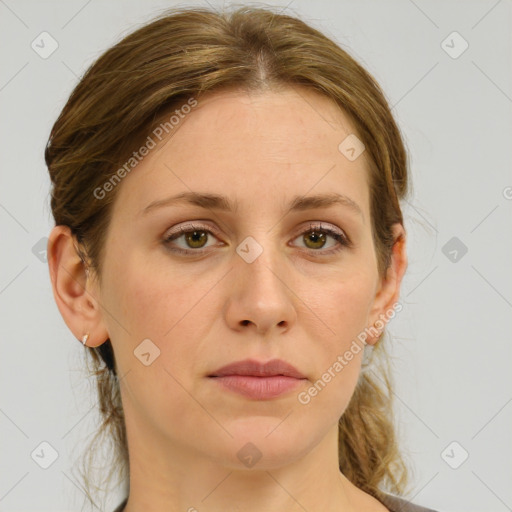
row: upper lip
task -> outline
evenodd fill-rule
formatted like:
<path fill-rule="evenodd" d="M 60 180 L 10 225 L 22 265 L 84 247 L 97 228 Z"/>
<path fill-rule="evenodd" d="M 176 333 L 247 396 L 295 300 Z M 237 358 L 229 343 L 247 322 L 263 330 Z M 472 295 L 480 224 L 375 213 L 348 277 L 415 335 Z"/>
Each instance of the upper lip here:
<path fill-rule="evenodd" d="M 306 378 L 294 366 L 280 359 L 274 359 L 267 362 L 260 362 L 256 360 L 247 359 L 241 361 L 233 362 L 218 369 L 208 376 L 211 377 L 220 377 L 230 375 L 257 376 L 261 377 L 276 376 L 282 375 L 301 379 Z"/>

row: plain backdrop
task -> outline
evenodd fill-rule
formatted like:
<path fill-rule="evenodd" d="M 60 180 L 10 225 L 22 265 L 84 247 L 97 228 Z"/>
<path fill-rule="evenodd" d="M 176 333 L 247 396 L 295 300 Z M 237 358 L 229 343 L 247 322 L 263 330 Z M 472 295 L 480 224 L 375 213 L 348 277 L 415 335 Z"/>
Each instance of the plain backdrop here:
<path fill-rule="evenodd" d="M 512 4 L 510 0 L 449 1 L 401 0 L 268 2 L 300 17 L 333 38 L 373 74 L 383 88 L 402 131 L 410 154 L 413 194 L 404 204 L 408 236 L 409 266 L 400 298 L 404 308 L 389 326 L 396 386 L 395 394 L 402 445 L 413 469 L 412 501 L 445 512 L 512 511 L 512 388 L 511 384 L 512 252 L 512 115 Z M 79 445 L 98 426 L 95 389 L 81 371 L 83 348 L 66 327 L 53 299 L 44 249 L 52 223 L 49 205 L 49 179 L 42 155 L 52 126 L 79 77 L 100 54 L 126 34 L 172 5 L 209 5 L 205 2 L 71 0 L 58 2 L 0 0 L 0 159 L 1 163 L 0 204 L 1 261 L 0 270 L 1 345 L 0 424 L 1 439 L 0 510 L 4 512 L 78 511 L 84 499 L 77 479 L 70 469 L 80 452 Z M 57 49 L 45 58 L 32 47 L 42 37 L 56 41 Z M 55 450 L 57 459 L 45 470 L 35 456 L 43 450 L 47 455 Z M 109 497 L 107 512 L 122 500 L 122 490 Z M 222 2 L 209 1 L 218 8 Z"/>

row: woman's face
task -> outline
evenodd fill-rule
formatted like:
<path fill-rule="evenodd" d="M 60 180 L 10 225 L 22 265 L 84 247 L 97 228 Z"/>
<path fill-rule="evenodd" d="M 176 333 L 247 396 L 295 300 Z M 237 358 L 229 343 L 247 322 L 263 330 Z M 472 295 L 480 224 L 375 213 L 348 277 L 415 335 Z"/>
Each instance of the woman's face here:
<path fill-rule="evenodd" d="M 250 441 L 262 455 L 259 467 L 268 467 L 301 457 L 315 446 L 335 427 L 350 400 L 359 375 L 363 349 L 332 376 L 333 365 L 349 350 L 355 338 L 385 312 L 392 293 L 378 276 L 375 249 L 372 239 L 366 152 L 355 158 L 341 143 L 356 130 L 329 100 L 303 88 L 250 95 L 232 90 L 204 97 L 171 131 L 172 136 L 154 148 L 121 180 L 106 241 L 101 287 L 94 292 L 101 304 L 102 321 L 114 347 L 129 434 L 141 446 L 150 439 L 175 450 L 185 450 L 238 468 L 244 463 L 237 453 Z M 263 362 L 278 358 L 290 363 L 305 377 L 301 380 L 288 380 L 294 386 L 274 396 L 248 395 L 224 385 L 232 381 L 246 390 L 257 377 L 222 379 L 211 377 L 221 366 L 247 359 Z M 190 194 L 223 196 L 223 200 L 202 199 L 202 206 L 185 200 L 170 202 L 173 195 Z M 331 368 L 331 379 L 315 396 L 306 401 L 305 392 Z M 327 205 L 308 201 L 314 196 L 338 194 L 346 199 Z M 197 233 L 180 234 L 179 228 Z M 338 233 L 348 245 L 335 239 Z"/>

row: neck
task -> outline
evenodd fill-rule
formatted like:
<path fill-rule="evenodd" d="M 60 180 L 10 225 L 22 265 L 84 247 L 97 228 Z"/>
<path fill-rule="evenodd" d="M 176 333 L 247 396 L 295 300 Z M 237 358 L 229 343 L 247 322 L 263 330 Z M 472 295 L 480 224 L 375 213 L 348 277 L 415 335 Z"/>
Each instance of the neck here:
<path fill-rule="evenodd" d="M 251 469 L 224 463 L 190 447 L 167 444 L 167 449 L 162 449 L 161 441 L 156 436 L 128 437 L 130 457 L 130 494 L 124 512 L 184 512 L 200 512 L 206 510 L 210 512 L 224 512 L 228 510 L 279 512 L 285 511 L 290 512 L 355 512 L 363 502 L 368 503 L 377 501 L 355 487 L 339 470 L 337 452 L 338 432 L 336 423 L 313 449 L 302 455 L 292 454 L 284 464 L 282 460 L 256 464 Z"/>

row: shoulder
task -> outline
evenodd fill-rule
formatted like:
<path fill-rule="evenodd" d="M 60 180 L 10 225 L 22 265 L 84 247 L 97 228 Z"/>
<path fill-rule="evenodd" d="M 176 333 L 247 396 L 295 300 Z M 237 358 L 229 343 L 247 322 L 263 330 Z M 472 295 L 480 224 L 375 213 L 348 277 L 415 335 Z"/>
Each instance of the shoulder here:
<path fill-rule="evenodd" d="M 391 512 L 437 512 L 435 510 L 411 503 L 407 499 L 387 494 L 380 500 Z"/>

